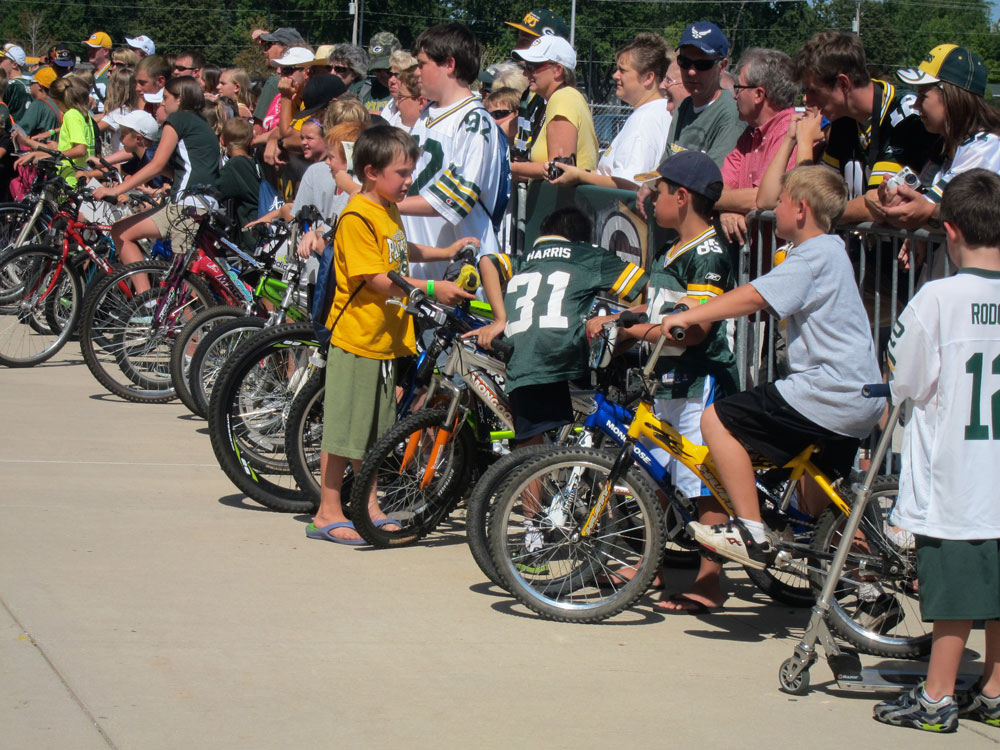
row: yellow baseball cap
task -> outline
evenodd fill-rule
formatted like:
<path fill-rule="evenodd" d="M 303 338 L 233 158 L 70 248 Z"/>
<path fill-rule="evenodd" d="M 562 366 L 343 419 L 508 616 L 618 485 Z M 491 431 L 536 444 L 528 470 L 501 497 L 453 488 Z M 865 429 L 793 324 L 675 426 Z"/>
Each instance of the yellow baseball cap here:
<path fill-rule="evenodd" d="M 916 69 L 897 70 L 897 76 L 906 83 L 912 85 L 932 84 L 941 81 L 950 83 L 980 96 L 984 96 L 987 90 L 988 70 L 979 55 L 969 49 L 952 44 L 944 44 L 936 46 L 919 65 Z"/>
<path fill-rule="evenodd" d="M 44 66 L 34 73 L 32 78 L 33 82 L 37 83 L 47 90 L 57 78 L 56 72 L 49 66 Z"/>
<path fill-rule="evenodd" d="M 95 32 L 86 40 L 81 44 L 94 48 L 99 48 L 101 47 L 109 49 L 112 47 L 112 41 L 109 35 L 102 31 Z"/>

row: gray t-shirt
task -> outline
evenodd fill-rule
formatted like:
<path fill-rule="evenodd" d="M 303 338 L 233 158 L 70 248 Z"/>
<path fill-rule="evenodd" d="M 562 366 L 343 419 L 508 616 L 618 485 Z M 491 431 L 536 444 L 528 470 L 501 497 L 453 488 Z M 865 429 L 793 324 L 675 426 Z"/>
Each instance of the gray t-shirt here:
<path fill-rule="evenodd" d="M 739 119 L 739 115 L 733 95 L 728 90 L 721 90 L 719 96 L 703 110 L 695 112 L 691 97 L 684 99 L 675 112 L 671 122 L 664 159 L 681 150 L 695 150 L 704 152 L 721 167 L 727 155 L 732 151 L 747 125 Z"/>
<path fill-rule="evenodd" d="M 297 215 L 302 206 L 311 205 L 317 208 L 326 221 L 316 223 L 313 227 L 324 232 L 336 221 L 351 196 L 346 192 L 338 195 L 336 185 L 329 167 L 325 162 L 321 161 L 310 166 L 305 172 L 298 188 L 293 205 L 293 216 Z M 304 275 L 306 281 L 314 283 L 318 266 L 318 258 L 314 255 L 307 260 Z"/>
<path fill-rule="evenodd" d="M 780 325 L 788 346 L 789 376 L 775 383 L 780 395 L 798 412 L 822 427 L 842 435 L 859 438 L 866 436 L 882 413 L 884 402 L 880 399 L 864 399 L 860 391 L 864 384 L 881 382 L 870 326 L 843 242 L 839 237 L 827 234 L 816 237 L 789 249 L 785 261 L 751 283 L 781 320 Z"/>

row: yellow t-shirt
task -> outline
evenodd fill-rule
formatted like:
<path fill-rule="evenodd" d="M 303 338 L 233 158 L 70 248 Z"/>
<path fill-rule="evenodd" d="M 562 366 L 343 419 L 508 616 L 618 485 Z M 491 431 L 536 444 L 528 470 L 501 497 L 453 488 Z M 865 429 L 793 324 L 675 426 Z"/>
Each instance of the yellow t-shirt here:
<path fill-rule="evenodd" d="M 334 241 L 334 258 L 337 284 L 333 303 L 327 322 L 327 327 L 333 327 L 331 344 L 359 356 L 375 359 L 390 359 L 415 353 L 416 349 L 412 320 L 402 307 L 386 304 L 387 298 L 371 289 L 366 285 L 354 294 L 363 281 L 362 275 L 383 273 L 394 270 L 405 276 L 409 275 L 407 243 L 398 210 L 393 203 L 387 209 L 358 193 L 352 197 L 340 216 Z M 360 218 L 350 213 L 355 213 L 367 220 L 371 228 Z M 344 313 L 333 328 L 342 309 Z"/>
<path fill-rule="evenodd" d="M 584 97 L 578 90 L 570 86 L 564 86 L 556 91 L 547 102 L 542 126 L 537 137 L 534 141 L 530 153 L 530 162 L 544 162 L 548 160 L 546 131 L 549 123 L 556 117 L 563 117 L 577 128 L 576 165 L 583 169 L 592 170 L 597 167 L 598 155 L 598 142 L 591 113 Z"/>

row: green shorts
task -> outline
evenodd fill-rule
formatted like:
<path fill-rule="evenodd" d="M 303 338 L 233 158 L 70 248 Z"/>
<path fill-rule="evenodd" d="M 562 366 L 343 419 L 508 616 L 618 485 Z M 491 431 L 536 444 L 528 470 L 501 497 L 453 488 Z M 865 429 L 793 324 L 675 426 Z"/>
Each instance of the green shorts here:
<path fill-rule="evenodd" d="M 395 361 L 370 359 L 347 352 L 332 345 L 327 358 L 323 437 L 321 447 L 324 452 L 352 459 L 362 459 L 374 442 L 394 424 L 396 419 L 395 374 Z"/>
<path fill-rule="evenodd" d="M 924 621 L 949 620 L 1000 620 L 1000 540 L 944 540 L 916 535 L 917 567 L 921 616 Z"/>

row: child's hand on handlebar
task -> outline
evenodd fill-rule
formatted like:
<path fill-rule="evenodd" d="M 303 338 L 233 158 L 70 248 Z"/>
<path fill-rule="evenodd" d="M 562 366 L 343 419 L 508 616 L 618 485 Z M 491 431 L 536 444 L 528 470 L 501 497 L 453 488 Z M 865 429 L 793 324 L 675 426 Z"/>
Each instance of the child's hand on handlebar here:
<path fill-rule="evenodd" d="M 587 320 L 585 326 L 586 336 L 588 341 L 592 339 L 600 333 L 604 324 L 617 319 L 618 315 L 607 315 L 605 316 L 596 316 Z"/>
<path fill-rule="evenodd" d="M 313 253 L 322 255 L 325 245 L 321 232 L 317 230 L 312 230 L 301 238 L 298 244 L 297 251 L 300 258 L 306 259 Z"/>
<path fill-rule="evenodd" d="M 461 338 L 473 338 L 477 340 L 477 345 L 486 350 L 491 350 L 493 340 L 504 333 L 506 325 L 506 321 L 495 321 L 486 325 L 463 334 Z"/>
<path fill-rule="evenodd" d="M 474 299 L 474 295 L 467 292 L 452 281 L 434 280 L 434 298 L 446 305 L 453 306 L 464 300 Z"/>
<path fill-rule="evenodd" d="M 449 257 L 453 257 L 459 253 L 466 245 L 473 245 L 478 249 L 481 245 L 480 240 L 474 237 L 465 237 L 460 239 L 448 246 Z"/>
<path fill-rule="evenodd" d="M 94 190 L 93 195 L 95 200 L 99 200 L 103 199 L 107 197 L 117 197 L 118 195 L 113 189 L 104 187 L 99 187 Z"/>

